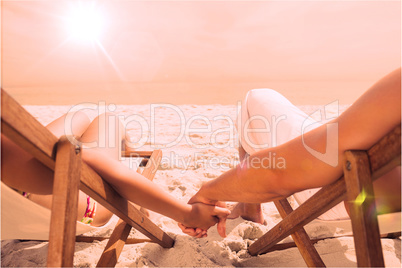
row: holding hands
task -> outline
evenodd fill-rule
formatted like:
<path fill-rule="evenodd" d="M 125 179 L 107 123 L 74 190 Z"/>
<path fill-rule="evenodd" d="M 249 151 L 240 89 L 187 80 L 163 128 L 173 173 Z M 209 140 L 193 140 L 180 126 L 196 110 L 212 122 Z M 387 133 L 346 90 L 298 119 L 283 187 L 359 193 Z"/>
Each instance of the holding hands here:
<path fill-rule="evenodd" d="M 226 204 L 224 202 L 216 201 L 209 201 L 204 199 L 200 197 L 197 194 L 191 198 L 188 203 L 192 206 L 191 212 L 189 215 L 189 221 L 183 222 L 178 224 L 182 231 L 188 235 L 199 238 L 206 237 L 207 235 L 207 231 L 212 225 L 218 224 L 217 227 L 218 232 L 221 237 L 226 237 L 226 220 L 230 213 L 230 210 L 226 208 Z"/>

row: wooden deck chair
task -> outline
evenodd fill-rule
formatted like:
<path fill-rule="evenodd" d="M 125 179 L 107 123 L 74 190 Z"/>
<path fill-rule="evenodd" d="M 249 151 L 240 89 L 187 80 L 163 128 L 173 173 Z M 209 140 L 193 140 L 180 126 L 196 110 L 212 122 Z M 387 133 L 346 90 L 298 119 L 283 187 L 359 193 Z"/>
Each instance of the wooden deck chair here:
<path fill-rule="evenodd" d="M 13 239 L 24 240 L 48 241 L 49 237 L 49 230 L 51 214 L 50 209 L 42 206 L 23 196 L 19 193 L 0 181 L 1 187 L 1 240 Z M 126 150 L 121 155 L 127 159 L 127 155 L 137 158 L 136 164 L 140 167 L 145 167 L 142 174 L 149 179 L 153 179 L 156 169 L 153 169 L 159 162 L 161 154 L 160 150 L 150 151 L 130 152 Z M 110 227 L 111 221 L 102 226 L 96 227 L 77 221 L 76 234 L 76 242 L 92 242 L 96 240 L 100 241 L 110 238 L 101 236 L 92 236 L 86 237 L 81 234 Z M 125 243 L 133 244 L 152 240 L 146 239 L 137 239 L 131 238 Z M 139 167 L 138 172 L 141 172 Z"/>
<path fill-rule="evenodd" d="M 344 155 L 344 175 L 333 183 L 324 187 L 296 209 L 292 209 L 286 198 L 275 202 L 283 220 L 252 244 L 247 251 L 254 256 L 265 253 L 286 237 L 291 235 L 308 267 L 321 267 L 325 266 L 303 227 L 329 209 L 346 199 L 350 207 L 350 213 L 358 267 L 383 267 L 384 263 L 381 244 L 372 182 L 397 166 L 401 164 L 401 128 L 400 124 L 367 151 L 346 151 Z"/>
<path fill-rule="evenodd" d="M 78 189 L 83 191 L 120 218 L 125 223 L 119 222 L 107 245 L 107 249 L 101 258 L 101 266 L 114 266 L 121 251 L 121 247 L 127 238 L 129 229 L 133 227 L 163 247 L 168 248 L 173 246 L 174 240 L 164 232 L 130 202 L 125 199 L 93 170 L 81 160 L 81 148 L 70 143 L 67 138 L 63 137 L 59 140 L 1 88 L 1 132 L 15 143 L 31 154 L 35 158 L 54 171 L 53 200 L 49 236 L 49 242 L 47 266 L 73 267 L 73 260 L 75 244 L 75 234 L 78 198 Z M 157 164 L 161 157 L 161 151 L 156 151 L 151 155 L 155 158 L 148 162 L 143 174 L 149 178 L 153 177 Z M 119 231 L 122 225 L 125 232 Z M 125 155 L 133 154 L 126 151 Z M 118 247 L 114 247 L 117 243 Z"/>

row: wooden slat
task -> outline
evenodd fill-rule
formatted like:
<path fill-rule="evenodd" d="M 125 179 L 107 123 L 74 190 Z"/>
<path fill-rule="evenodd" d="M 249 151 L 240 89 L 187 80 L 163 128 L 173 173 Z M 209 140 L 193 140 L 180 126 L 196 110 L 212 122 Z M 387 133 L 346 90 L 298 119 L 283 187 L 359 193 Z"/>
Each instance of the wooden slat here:
<path fill-rule="evenodd" d="M 139 166 L 144 167 L 146 166 L 152 154 L 156 151 L 160 151 L 161 150 L 149 151 L 140 151 L 132 150 L 131 148 L 127 147 L 126 146 L 126 150 L 122 151 L 122 157 L 139 157 L 143 158 L 141 161 Z"/>
<path fill-rule="evenodd" d="M 347 197 L 354 238 L 357 262 L 358 267 L 384 267 L 384 263 L 380 238 L 379 229 L 375 204 L 375 200 L 368 156 L 365 151 L 346 151 L 344 155 L 344 171 L 345 181 L 347 188 Z"/>
<path fill-rule="evenodd" d="M 97 267 L 114 267 L 116 264 L 129 234 L 132 227 L 128 224 L 123 221 L 124 220 L 119 219 L 111 236 L 97 264 Z"/>
<path fill-rule="evenodd" d="M 151 181 L 153 181 L 155 175 L 161 161 L 162 157 L 162 151 L 160 150 L 154 150 L 147 164 L 142 173 L 142 175 Z"/>
<path fill-rule="evenodd" d="M 1 132 L 18 145 L 51 169 L 54 170 L 55 149 L 58 139 L 12 98 L 1 88 Z"/>
<path fill-rule="evenodd" d="M 127 157 L 141 157 L 150 158 L 153 152 L 154 151 L 139 151 L 133 150 L 129 148 L 126 148 L 126 150 L 122 151 L 122 156 Z"/>
<path fill-rule="evenodd" d="M 131 229 L 131 226 L 122 220 L 120 218 L 105 248 L 97 265 L 97 267 L 114 267 L 116 264 L 125 244 Z M 151 153 L 150 160 L 147 165 L 142 172 L 138 168 L 137 172 L 141 173 L 145 177 L 152 181 L 154 177 L 162 157 L 162 150 L 156 150 Z M 145 214 L 143 217 L 147 217 Z"/>
<path fill-rule="evenodd" d="M 64 135 L 58 143 L 57 148 L 56 163 L 54 175 L 53 192 L 53 197 L 51 213 L 51 218 L 49 234 L 49 241 L 47 267 L 72 267 L 75 247 L 76 224 L 78 205 L 79 186 L 81 159 L 81 152 L 75 150 L 75 145 L 74 147 Z"/>
<path fill-rule="evenodd" d="M 318 253 L 309 237 L 303 227 L 298 229 L 295 233 L 291 234 L 292 237 L 308 267 L 325 267 L 325 265 Z M 273 201 L 278 210 L 282 218 L 284 218 L 292 212 L 293 210 L 286 198 L 281 200 Z"/>
<path fill-rule="evenodd" d="M 149 219 L 143 217 L 143 214 L 130 203 L 118 194 L 114 189 L 86 164 L 82 162 L 81 169 L 81 180 L 80 189 L 112 212 L 148 237 L 154 242 L 159 244 L 163 247 L 172 247 L 175 241 L 165 233 Z M 55 157 L 53 152 L 53 148 L 57 141 L 55 136 L 38 122 L 24 109 L 2 89 L 1 92 L 1 112 L 2 125 L 7 125 L 9 129 L 6 134 L 8 138 L 15 142 L 19 146 L 23 146 L 27 144 L 36 145 L 30 152 L 34 157 L 52 169 L 54 169 L 54 163 Z"/>
<path fill-rule="evenodd" d="M 346 195 L 345 190 L 346 189 L 344 179 L 342 178 L 329 185 L 324 187 L 306 201 L 270 230 L 250 246 L 248 250 L 251 255 L 254 256 L 261 254 L 266 253 L 269 248 L 293 233 L 322 214 L 323 213 L 345 199 Z"/>
<path fill-rule="evenodd" d="M 387 135 L 384 137 L 368 150 L 368 154 L 370 162 L 370 169 L 372 173 L 372 178 L 376 179 L 380 177 L 389 171 L 396 166 L 401 165 L 401 125 L 398 125 Z"/>
<path fill-rule="evenodd" d="M 140 163 L 139 166 L 141 167 L 145 167 L 147 164 L 149 159 L 147 158 L 143 158 Z"/>
<path fill-rule="evenodd" d="M 303 226 L 307 224 L 346 198 L 346 188 L 343 176 L 333 183 L 324 187 L 295 210 L 279 223 L 249 247 L 249 253 L 254 256 L 260 254 L 266 253 L 269 249 L 271 247 Z M 391 153 L 384 154 L 381 160 L 377 157 L 378 160 L 373 160 L 373 163 L 370 162 L 371 170 L 373 175 L 372 180 L 377 179 L 384 171 L 381 165 L 387 166 L 388 170 L 396 165 L 400 165 L 400 145 L 393 148 L 396 150 L 389 150 L 393 152 Z M 392 146 L 388 140 L 390 139 L 400 144 L 400 124 L 392 132 L 381 139 L 377 144 L 382 144 L 380 145 L 375 145 L 369 150 L 370 154 L 374 155 L 374 151 L 379 147 Z M 392 138 L 389 136 L 395 136 Z"/>

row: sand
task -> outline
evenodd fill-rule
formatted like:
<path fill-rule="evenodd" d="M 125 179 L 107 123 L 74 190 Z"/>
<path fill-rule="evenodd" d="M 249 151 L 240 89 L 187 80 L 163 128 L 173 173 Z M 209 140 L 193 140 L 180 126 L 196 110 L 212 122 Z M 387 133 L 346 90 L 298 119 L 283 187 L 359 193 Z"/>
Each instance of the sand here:
<path fill-rule="evenodd" d="M 184 202 L 194 195 L 203 182 L 215 178 L 227 170 L 235 166 L 238 161 L 236 137 L 233 131 L 237 108 L 233 105 L 181 105 L 176 107 L 166 106 L 155 109 L 155 127 L 153 132 L 149 129 L 141 132 L 138 123 L 132 122 L 128 125 L 128 133 L 133 144 L 139 143 L 141 136 L 154 138 L 158 148 L 162 149 L 164 157 L 154 180 L 155 184 Z M 155 267 L 159 266 L 172 267 L 216 266 L 283 267 L 306 266 L 297 248 L 282 250 L 255 257 L 251 257 L 246 250 L 250 244 L 280 221 L 281 217 L 271 202 L 262 205 L 267 225 L 262 225 L 240 219 L 228 220 L 227 237 L 223 239 L 217 234 L 216 227 L 210 228 L 207 238 L 198 239 L 182 234 L 175 221 L 155 213 L 150 213 L 153 221 L 176 240 L 172 249 L 164 249 L 154 243 L 143 243 L 132 245 L 126 245 L 117 263 L 117 267 Z M 315 221 L 306 227 L 311 238 L 338 237 L 320 241 L 315 245 L 327 266 L 338 267 L 356 267 L 353 238 L 346 236 L 347 230 L 324 222 Z M 48 242 L 5 240 L 1 246 L 1 265 L 6 267 L 45 266 Z M 95 267 L 101 253 L 107 241 L 97 241 L 92 243 L 76 243 L 74 265 L 81 267 Z M 26 106 L 24 107 L 42 123 L 46 124 L 66 112 L 70 106 Z M 401 267 L 401 249 L 400 237 L 396 239 L 382 239 L 386 267 Z M 149 105 L 118 105 L 114 111 L 126 117 L 137 113 L 148 125 L 152 120 Z M 107 228 L 96 231 L 88 235 L 110 235 L 113 224 Z M 307 105 L 299 107 L 308 113 L 312 113 L 317 110 L 318 106 Z M 142 234 L 133 229 L 129 237 L 143 238 Z M 152 143 L 148 139 L 140 149 L 148 149 L 152 147 Z M 293 206 L 297 206 L 292 197 L 288 199 Z M 338 111 L 342 112 L 347 106 L 341 106 Z M 96 111 L 91 111 L 91 117 L 96 116 Z M 181 112 L 185 120 L 180 122 Z M 337 109 L 329 111 L 336 115 Z M 125 159 L 124 164 L 130 165 L 129 161 Z M 208 122 L 212 124 L 207 132 Z M 117 222 L 115 217 L 111 220 Z M 184 135 L 180 135 L 184 129 Z M 289 237 L 284 241 L 290 241 Z"/>

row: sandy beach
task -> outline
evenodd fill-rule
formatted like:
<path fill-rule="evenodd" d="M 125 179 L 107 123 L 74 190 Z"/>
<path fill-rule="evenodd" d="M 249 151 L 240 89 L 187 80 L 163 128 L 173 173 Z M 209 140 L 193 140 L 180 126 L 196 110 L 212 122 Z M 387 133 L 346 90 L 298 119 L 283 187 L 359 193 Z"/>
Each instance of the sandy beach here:
<path fill-rule="evenodd" d="M 179 105 L 175 111 L 172 107 L 158 107 L 155 111 L 155 132 L 141 132 L 136 123 L 127 125 L 127 132 L 133 144 L 138 144 L 142 135 L 149 137 L 139 149 L 161 148 L 163 152 L 163 159 L 153 182 L 177 198 L 186 202 L 199 188 L 203 182 L 215 178 L 238 163 L 236 135 L 231 135 L 232 124 L 236 119 L 236 105 Z M 280 221 L 281 217 L 272 203 L 263 204 L 263 213 L 268 225 L 262 225 L 240 219 L 228 220 L 227 238 L 220 238 L 215 227 L 210 228 L 207 238 L 198 239 L 182 234 L 176 222 L 166 217 L 151 212 L 151 217 L 154 222 L 175 239 L 175 246 L 169 250 L 152 243 L 125 245 L 116 267 L 196 267 L 200 266 L 237 267 L 304 267 L 305 264 L 297 248 L 276 251 L 256 257 L 249 256 L 246 249 L 250 244 Z M 353 238 L 347 235 L 351 228 L 335 222 L 314 221 L 305 228 L 311 238 L 333 237 L 317 242 L 316 247 L 326 265 L 332 267 L 356 267 Z M 48 242 L 9 240 L 4 240 L 1 246 L 1 265 L 5 267 L 17 267 L 46 266 Z M 76 243 L 74 265 L 78 267 L 95 267 L 107 240 L 90 243 Z M 69 110 L 70 106 L 26 106 L 24 107 L 42 123 L 46 124 Z M 386 267 L 401 267 L 401 242 L 400 237 L 395 239 L 382 239 Z M 117 105 L 115 112 L 127 117 L 136 114 L 144 118 L 146 122 L 151 123 L 150 105 Z M 179 133 L 189 120 L 201 115 L 208 119 L 212 125 L 211 132 L 194 131 L 186 133 L 181 139 Z M 107 236 L 111 234 L 112 228 L 117 219 L 112 217 L 113 224 L 85 235 L 100 236 Z M 309 115 L 323 107 L 315 105 L 298 106 Z M 192 129 L 205 129 L 205 121 L 195 119 L 191 125 Z M 129 235 L 133 238 L 145 238 L 142 234 L 133 229 Z M 289 200 L 293 207 L 298 206 L 291 196 Z M 343 112 L 348 105 L 341 105 L 338 112 Z M 185 117 L 184 121 L 179 120 L 180 111 Z M 217 116 L 226 116 L 226 120 L 217 120 Z M 96 116 L 96 111 L 90 111 L 91 118 Z M 289 242 L 292 238 L 287 238 L 284 242 Z M 216 132 L 223 129 L 227 131 Z M 126 159 L 125 164 L 130 164 Z M 331 113 L 337 113 L 336 109 Z"/>
<path fill-rule="evenodd" d="M 186 203 L 205 182 L 236 166 L 239 160 L 237 135 L 235 129 L 238 105 L 249 90 L 257 88 L 270 88 L 279 92 L 316 120 L 323 121 L 338 116 L 379 79 L 401 65 L 401 1 L 278 1 L 274 0 L 246 1 L 141 1 L 137 0 L 111 1 L 44 1 L 30 0 L 26 1 L 1 1 L 1 87 L 45 125 L 68 111 L 72 105 L 105 105 L 103 111 L 118 113 L 126 123 L 126 131 L 130 144 L 140 150 L 162 149 L 163 157 L 154 181 L 157 186 Z M 220 238 L 215 227 L 209 229 L 207 238 L 197 239 L 184 235 L 173 220 L 152 212 L 151 219 L 176 240 L 174 248 L 164 249 L 153 243 L 126 245 L 119 259 L 117 267 L 300 267 L 306 266 L 296 247 L 255 257 L 248 255 L 247 247 L 282 219 L 272 202 L 262 205 L 267 226 L 239 219 L 228 220 L 227 238 Z M 314 221 L 305 228 L 311 238 L 321 238 L 316 247 L 328 267 L 356 267 L 356 260 L 349 222 L 330 222 Z M 42 267 L 46 265 L 48 242 L 3 240 L 1 246 L 1 267 Z M 90 243 L 76 243 L 74 267 L 95 267 L 107 240 Z M 401 267 L 401 237 L 393 239 L 382 239 L 386 267 Z M 109 236 L 118 218 L 113 218 L 109 226 L 85 235 L 94 236 Z M 135 170 L 137 166 L 129 158 L 122 162 Z M 130 238 L 144 238 L 138 231 L 132 230 Z M 98 110 L 86 109 L 91 118 L 95 118 Z M 298 205 L 291 196 L 289 200 L 294 208 Z"/>

